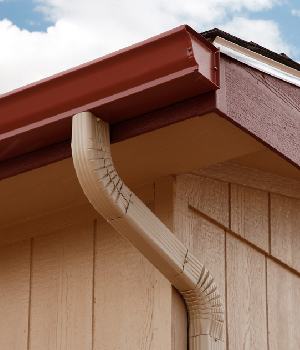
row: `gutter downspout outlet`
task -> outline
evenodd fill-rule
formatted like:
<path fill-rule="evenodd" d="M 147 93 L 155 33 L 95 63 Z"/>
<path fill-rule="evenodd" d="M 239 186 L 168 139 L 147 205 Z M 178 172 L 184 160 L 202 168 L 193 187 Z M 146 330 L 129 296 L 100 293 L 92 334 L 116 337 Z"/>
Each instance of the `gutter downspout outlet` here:
<path fill-rule="evenodd" d="M 82 112 L 73 116 L 72 135 L 72 151 L 74 166 L 80 183 L 86 196 L 97 211 L 144 255 L 171 283 L 182 295 L 186 303 L 189 316 L 189 350 L 219 350 L 223 349 L 224 333 L 224 311 L 218 290 L 213 278 L 206 268 L 144 204 L 123 182 L 118 175 L 113 164 L 110 149 L 109 124 L 97 118 L 91 112 Z"/>

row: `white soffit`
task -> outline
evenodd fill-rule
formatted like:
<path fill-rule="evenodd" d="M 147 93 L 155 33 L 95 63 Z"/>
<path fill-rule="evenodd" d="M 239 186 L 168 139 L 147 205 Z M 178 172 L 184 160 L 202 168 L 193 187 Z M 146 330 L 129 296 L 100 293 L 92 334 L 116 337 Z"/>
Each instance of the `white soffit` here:
<path fill-rule="evenodd" d="M 300 87 L 300 71 L 297 70 L 275 61 L 264 56 L 242 47 L 238 45 L 224 39 L 220 37 L 216 37 L 213 43 L 216 47 L 219 47 L 221 52 L 239 61 L 268 74 L 290 83 Z"/>

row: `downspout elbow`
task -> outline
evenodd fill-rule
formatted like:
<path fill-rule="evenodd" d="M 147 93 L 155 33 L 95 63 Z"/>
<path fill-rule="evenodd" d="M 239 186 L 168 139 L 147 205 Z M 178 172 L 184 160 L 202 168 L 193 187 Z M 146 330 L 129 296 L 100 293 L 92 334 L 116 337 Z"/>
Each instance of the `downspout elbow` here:
<path fill-rule="evenodd" d="M 163 274 L 182 295 L 186 303 L 189 316 L 189 346 L 191 350 L 221 350 L 223 345 L 224 313 L 219 293 L 214 280 L 205 266 L 196 259 L 191 253 L 175 236 L 144 204 L 123 182 L 118 175 L 114 167 L 110 151 L 109 125 L 89 112 L 83 112 L 73 116 L 72 133 L 72 153 L 74 165 L 79 181 L 87 197 L 96 210 L 114 227 L 126 238 Z"/>

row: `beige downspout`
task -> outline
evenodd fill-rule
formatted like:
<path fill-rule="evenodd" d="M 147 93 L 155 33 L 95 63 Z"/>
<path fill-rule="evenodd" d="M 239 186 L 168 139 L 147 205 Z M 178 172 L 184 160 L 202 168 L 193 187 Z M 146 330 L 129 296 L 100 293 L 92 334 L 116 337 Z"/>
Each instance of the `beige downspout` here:
<path fill-rule="evenodd" d="M 149 210 L 139 198 L 135 196 L 119 177 L 113 165 L 110 150 L 109 125 L 89 112 L 83 112 L 73 116 L 72 143 L 73 161 L 79 181 L 87 197 L 96 210 L 114 227 L 126 238 L 163 274 L 182 295 L 186 303 L 189 316 L 189 346 L 191 350 L 221 350 L 223 342 L 224 314 L 219 293 L 214 281 L 206 267 L 198 261 L 164 224 Z"/>

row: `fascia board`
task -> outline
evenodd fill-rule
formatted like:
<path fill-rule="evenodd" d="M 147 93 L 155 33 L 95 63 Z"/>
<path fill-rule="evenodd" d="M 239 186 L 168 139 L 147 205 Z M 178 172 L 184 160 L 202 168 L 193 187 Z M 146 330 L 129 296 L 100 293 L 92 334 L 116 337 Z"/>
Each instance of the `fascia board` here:
<path fill-rule="evenodd" d="M 300 91 L 299 87 L 272 76 L 238 61 L 235 59 L 225 54 L 221 54 L 221 89 L 216 92 L 217 95 L 216 102 L 218 112 L 217 113 L 264 145 L 297 168 L 300 169 L 300 143 L 299 139 L 300 121 L 300 114 L 299 101 Z"/>
<path fill-rule="evenodd" d="M 259 70 L 275 77 L 282 80 L 300 87 L 300 71 L 285 65 L 262 55 L 254 52 L 224 39 L 220 37 L 216 37 L 213 43 L 216 47 L 220 48 L 221 53 L 225 54 L 249 66 Z"/>

